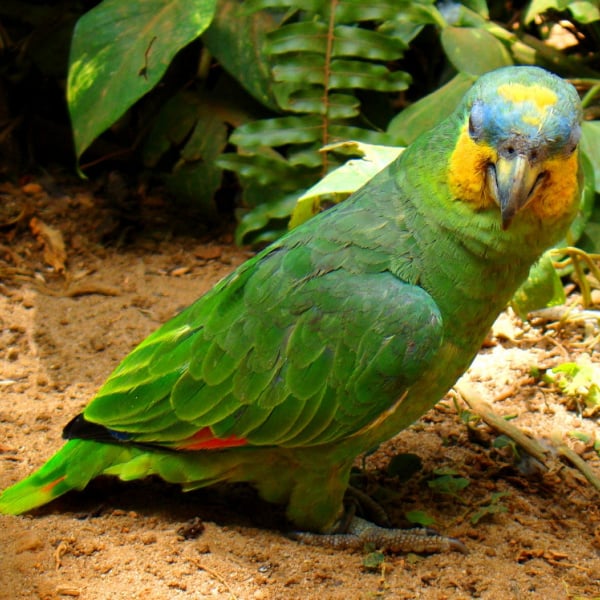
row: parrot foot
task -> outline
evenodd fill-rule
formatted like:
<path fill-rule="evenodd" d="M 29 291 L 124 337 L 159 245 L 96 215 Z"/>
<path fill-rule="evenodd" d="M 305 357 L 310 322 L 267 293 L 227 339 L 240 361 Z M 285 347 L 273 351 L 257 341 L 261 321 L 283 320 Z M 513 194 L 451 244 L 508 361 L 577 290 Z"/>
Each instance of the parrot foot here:
<path fill-rule="evenodd" d="M 466 546 L 457 539 L 443 536 L 433 530 L 424 528 L 402 529 L 392 529 L 381 527 L 358 517 L 353 517 L 345 533 L 321 534 L 306 532 L 295 532 L 291 534 L 292 539 L 311 545 L 317 545 L 339 549 L 362 550 L 365 545 L 374 545 L 380 550 L 392 553 L 435 553 L 455 550 L 465 554 L 469 553 Z"/>

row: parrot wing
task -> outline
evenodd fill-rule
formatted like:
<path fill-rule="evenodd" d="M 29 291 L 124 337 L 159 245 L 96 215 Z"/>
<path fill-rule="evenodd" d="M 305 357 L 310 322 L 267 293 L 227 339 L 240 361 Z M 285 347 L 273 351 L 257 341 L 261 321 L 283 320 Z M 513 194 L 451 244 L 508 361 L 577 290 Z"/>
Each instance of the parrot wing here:
<path fill-rule="evenodd" d="M 390 408 L 417 378 L 428 369 L 442 343 L 442 319 L 435 303 L 423 289 L 401 281 L 387 271 L 357 275 L 338 268 L 322 272 L 316 271 L 307 245 L 294 247 L 278 247 L 252 260 L 140 344 L 114 372 L 84 412 L 75 433 L 73 424 L 67 427 L 67 437 L 102 439 L 101 429 L 115 440 L 155 444 L 181 450 L 196 450 L 248 445 L 293 447 L 327 443 L 353 435 Z"/>

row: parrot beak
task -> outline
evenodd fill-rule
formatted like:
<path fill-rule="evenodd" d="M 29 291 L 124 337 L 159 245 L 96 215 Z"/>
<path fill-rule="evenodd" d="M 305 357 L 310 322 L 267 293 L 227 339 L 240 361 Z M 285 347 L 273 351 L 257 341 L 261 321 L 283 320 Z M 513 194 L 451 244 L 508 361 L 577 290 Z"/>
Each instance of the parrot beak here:
<path fill-rule="evenodd" d="M 541 165 L 531 162 L 527 156 L 519 153 L 512 157 L 499 157 L 495 164 L 488 167 L 488 180 L 492 196 L 500 208 L 502 220 L 502 230 L 508 229 L 513 218 L 527 203 L 542 180 L 544 175 Z"/>

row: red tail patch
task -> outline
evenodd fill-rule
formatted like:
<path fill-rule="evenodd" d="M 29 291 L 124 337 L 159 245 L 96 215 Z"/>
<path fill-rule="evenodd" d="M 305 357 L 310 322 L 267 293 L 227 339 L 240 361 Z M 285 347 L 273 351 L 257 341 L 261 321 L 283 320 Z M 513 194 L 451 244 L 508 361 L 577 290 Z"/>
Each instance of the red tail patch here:
<path fill-rule="evenodd" d="M 192 436 L 181 442 L 177 445 L 177 450 L 202 450 L 223 449 L 245 445 L 248 441 L 244 438 L 241 438 L 234 435 L 229 436 L 225 438 L 219 438 L 215 436 L 209 427 L 204 427 Z"/>
<path fill-rule="evenodd" d="M 51 493 L 54 488 L 63 481 L 66 477 L 66 475 L 64 475 L 45 485 L 40 488 L 42 493 L 47 494 Z"/>

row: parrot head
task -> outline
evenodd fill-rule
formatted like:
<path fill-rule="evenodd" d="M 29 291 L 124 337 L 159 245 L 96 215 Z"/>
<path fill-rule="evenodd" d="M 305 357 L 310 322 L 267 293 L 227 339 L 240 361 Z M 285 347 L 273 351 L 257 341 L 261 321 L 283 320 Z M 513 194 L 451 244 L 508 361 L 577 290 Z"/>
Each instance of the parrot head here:
<path fill-rule="evenodd" d="M 571 84 L 545 70 L 534 67 L 507 67 L 482 76 L 466 96 L 459 109 L 461 131 L 449 165 L 450 183 L 454 196 L 484 209 L 494 205 L 499 209 L 502 228 L 507 229 L 517 214 L 527 207 L 540 219 L 559 218 L 571 210 L 578 188 L 577 147 L 580 137 L 581 106 L 578 94 Z"/>

